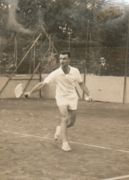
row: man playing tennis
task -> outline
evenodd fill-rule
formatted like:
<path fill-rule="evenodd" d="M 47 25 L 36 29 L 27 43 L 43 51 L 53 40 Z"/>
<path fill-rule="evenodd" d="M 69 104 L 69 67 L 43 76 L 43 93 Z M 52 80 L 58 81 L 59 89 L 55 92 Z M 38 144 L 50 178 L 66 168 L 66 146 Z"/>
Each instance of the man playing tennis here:
<path fill-rule="evenodd" d="M 65 151 L 70 151 L 71 149 L 68 142 L 67 135 L 67 128 L 68 128 L 74 125 L 76 117 L 76 113 L 78 101 L 78 98 L 75 87 L 76 82 L 78 82 L 81 88 L 88 97 L 89 95 L 89 100 L 92 100 L 89 92 L 85 84 L 83 83 L 79 70 L 76 68 L 69 66 L 70 60 L 70 52 L 62 52 L 60 55 L 60 67 L 49 74 L 48 77 L 46 77 L 44 81 L 39 83 L 30 91 L 25 93 L 25 96 L 28 97 L 33 93 L 36 91 L 40 90 L 42 88 L 47 84 L 54 81 L 55 82 L 57 87 L 56 92 L 56 99 L 57 105 L 59 108 L 60 113 L 62 118 L 61 125 L 59 126 L 57 126 L 55 136 L 54 135 L 55 140 L 57 140 L 61 133 L 62 141 L 62 149 Z"/>

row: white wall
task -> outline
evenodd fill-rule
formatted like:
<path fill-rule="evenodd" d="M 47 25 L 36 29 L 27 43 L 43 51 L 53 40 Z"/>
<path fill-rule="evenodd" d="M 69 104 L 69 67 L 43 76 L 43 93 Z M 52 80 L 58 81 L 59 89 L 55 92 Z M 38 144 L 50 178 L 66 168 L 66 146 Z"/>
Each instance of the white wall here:
<path fill-rule="evenodd" d="M 124 78 L 122 77 L 116 77 L 108 76 L 102 77 L 104 76 L 98 76 L 88 75 L 86 79 L 86 85 L 88 86 L 92 96 L 94 100 L 103 101 L 115 102 L 119 102 L 122 103 L 123 101 L 123 94 Z"/>
<path fill-rule="evenodd" d="M 31 77 L 28 75 L 22 75 L 18 76 L 13 76 L 13 77 L 9 82 L 3 91 L 0 95 L 0 98 L 15 98 L 14 91 L 15 87 L 20 83 L 24 84 L 23 85 L 23 87 L 24 89 L 27 83 L 29 81 L 27 80 Z M 35 85 L 39 82 L 39 75 L 35 75 L 33 78 L 32 82 L 31 80 L 29 85 L 29 87 L 28 85 L 27 91 L 29 90 Z M 0 91 L 2 88 L 6 83 L 8 79 L 7 77 L 0 77 Z M 39 92 L 37 92 L 33 94 L 32 97 L 39 97 Z"/>
<path fill-rule="evenodd" d="M 124 83 L 124 77 L 103 76 L 102 76 L 88 75 L 86 77 L 86 84 L 90 92 L 93 99 L 94 100 L 96 101 L 113 102 L 123 103 L 123 99 Z M 12 79 L 8 84 L 4 90 L 0 95 L 0 98 L 15 98 L 14 94 L 14 90 L 17 84 L 22 83 L 23 83 L 24 88 L 27 83 L 30 76 L 31 75 L 23 75 L 19 76 L 14 76 Z M 56 87 L 55 83 L 50 83 L 50 84 L 44 87 L 41 92 L 42 93 L 42 97 L 49 98 L 55 98 L 55 91 Z M 39 75 L 35 75 L 31 81 L 26 91 L 28 91 L 35 85 L 39 82 Z M 129 103 L 129 95 L 128 97 L 129 91 L 129 77 L 127 77 L 126 88 L 126 94 L 125 103 Z M 2 88 L 8 79 L 7 77 L 0 77 L 0 89 L 2 89 Z M 38 98 L 39 96 L 39 92 L 35 92 L 31 97 L 34 98 Z M 82 92 L 77 84 L 77 89 L 82 99 Z M 48 75 L 46 74 L 44 75 L 42 75 L 42 80 Z M 82 78 L 84 77 L 82 74 Z"/>

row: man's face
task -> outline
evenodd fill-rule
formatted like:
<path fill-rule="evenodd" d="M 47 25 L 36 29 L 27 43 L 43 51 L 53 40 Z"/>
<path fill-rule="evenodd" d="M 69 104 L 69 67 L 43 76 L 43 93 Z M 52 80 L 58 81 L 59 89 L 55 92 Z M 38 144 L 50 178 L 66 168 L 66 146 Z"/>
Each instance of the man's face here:
<path fill-rule="evenodd" d="M 100 59 L 102 65 L 103 64 L 105 63 L 105 59 L 103 58 Z"/>
<path fill-rule="evenodd" d="M 67 54 L 60 54 L 60 65 L 63 67 L 68 66 L 68 63 L 69 65 L 70 60 Z"/>

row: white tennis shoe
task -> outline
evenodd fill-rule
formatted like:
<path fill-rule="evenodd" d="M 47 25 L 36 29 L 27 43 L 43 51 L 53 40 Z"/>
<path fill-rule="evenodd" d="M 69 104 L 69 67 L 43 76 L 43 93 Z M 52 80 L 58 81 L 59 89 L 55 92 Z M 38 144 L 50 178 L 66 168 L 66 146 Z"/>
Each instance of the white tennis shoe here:
<path fill-rule="evenodd" d="M 71 151 L 72 150 L 69 145 L 68 142 L 64 142 L 62 148 L 61 149 L 65 151 Z"/>
<path fill-rule="evenodd" d="M 57 141 L 59 139 L 61 130 L 61 126 L 57 126 L 56 128 L 56 132 L 54 136 L 55 141 Z"/>

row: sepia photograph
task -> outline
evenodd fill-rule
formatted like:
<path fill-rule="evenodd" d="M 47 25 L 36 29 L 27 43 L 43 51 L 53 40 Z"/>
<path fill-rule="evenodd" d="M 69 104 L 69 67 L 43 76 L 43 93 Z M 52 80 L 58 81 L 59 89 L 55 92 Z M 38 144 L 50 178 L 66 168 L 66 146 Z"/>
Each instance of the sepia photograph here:
<path fill-rule="evenodd" d="M 129 0 L 0 0 L 0 180 L 129 180 L 129 73 Z"/>

